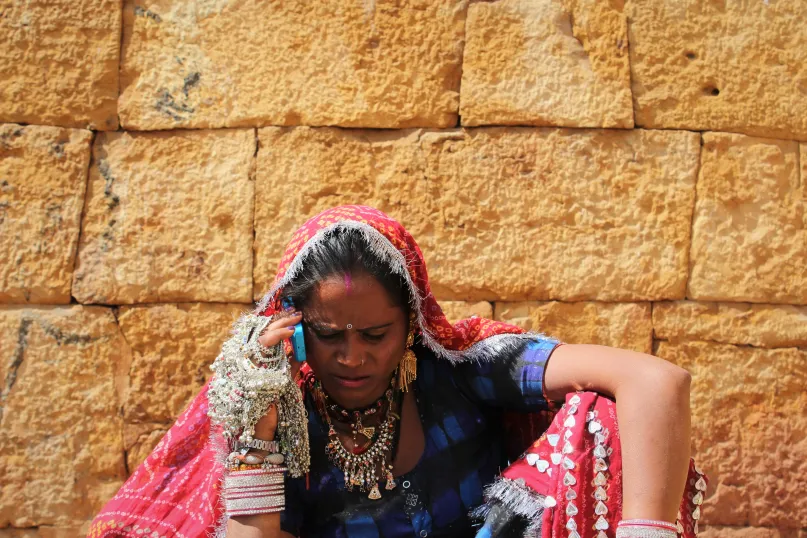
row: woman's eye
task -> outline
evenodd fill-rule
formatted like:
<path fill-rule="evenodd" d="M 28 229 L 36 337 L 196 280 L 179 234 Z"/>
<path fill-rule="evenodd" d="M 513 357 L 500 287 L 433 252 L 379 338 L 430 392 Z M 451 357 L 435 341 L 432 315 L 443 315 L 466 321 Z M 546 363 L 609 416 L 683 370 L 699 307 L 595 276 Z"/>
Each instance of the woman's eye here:
<path fill-rule="evenodd" d="M 373 334 L 365 333 L 363 335 L 365 339 L 369 340 L 367 341 L 377 342 L 383 339 L 386 333 L 377 334 Z"/>
<path fill-rule="evenodd" d="M 341 333 L 323 333 L 315 332 L 315 334 L 317 338 L 323 341 L 332 341 L 337 340 Z"/>

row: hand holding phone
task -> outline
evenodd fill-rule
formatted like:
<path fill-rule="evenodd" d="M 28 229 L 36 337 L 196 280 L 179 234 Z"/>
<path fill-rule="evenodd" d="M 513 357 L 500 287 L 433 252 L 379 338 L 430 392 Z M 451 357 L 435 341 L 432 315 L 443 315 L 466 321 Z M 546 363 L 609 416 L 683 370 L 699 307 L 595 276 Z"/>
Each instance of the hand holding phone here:
<path fill-rule="evenodd" d="M 306 354 L 303 329 L 301 321 L 294 325 L 294 331 L 290 339 L 294 357 L 297 362 L 306 362 Z M 294 308 L 293 302 L 288 298 L 284 298 L 282 301 L 283 308 L 287 311 L 293 310 Z"/>

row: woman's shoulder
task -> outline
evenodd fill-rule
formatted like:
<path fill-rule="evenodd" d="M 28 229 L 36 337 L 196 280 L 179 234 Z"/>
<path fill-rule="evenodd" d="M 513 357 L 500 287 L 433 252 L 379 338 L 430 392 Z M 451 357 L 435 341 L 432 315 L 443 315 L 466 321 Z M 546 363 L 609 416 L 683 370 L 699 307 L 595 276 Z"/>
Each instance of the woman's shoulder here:
<path fill-rule="evenodd" d="M 465 361 L 453 361 L 440 357 L 432 350 L 421 344 L 411 347 L 418 359 L 417 378 L 420 389 L 429 390 L 436 387 L 447 396 L 456 389 L 462 392 L 463 387 L 472 379 L 478 375 L 480 365 L 478 361 L 469 360 Z"/>

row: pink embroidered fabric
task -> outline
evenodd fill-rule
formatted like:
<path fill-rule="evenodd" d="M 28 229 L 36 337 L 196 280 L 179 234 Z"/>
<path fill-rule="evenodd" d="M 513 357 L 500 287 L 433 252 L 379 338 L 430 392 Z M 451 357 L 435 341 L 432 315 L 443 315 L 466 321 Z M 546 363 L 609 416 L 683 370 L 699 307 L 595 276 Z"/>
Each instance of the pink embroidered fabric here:
<path fill-rule="evenodd" d="M 540 529 L 541 538 L 607 538 L 613 535 L 622 516 L 622 474 L 621 447 L 615 402 L 592 392 L 571 393 L 547 430 L 530 447 L 523 456 L 502 473 L 503 478 L 512 482 L 513 488 L 527 487 L 529 492 L 543 496 L 544 507 Z M 684 538 L 696 538 L 700 508 L 707 485 L 706 479 L 691 460 L 687 482 L 679 510 L 677 533 Z"/>
<path fill-rule="evenodd" d="M 214 525 L 222 515 L 219 499 L 219 483 L 225 469 L 217 462 L 215 446 L 210 442 L 211 423 L 207 414 L 208 406 L 205 386 L 181 415 L 148 457 L 134 472 L 115 496 L 95 518 L 87 534 L 90 538 L 124 536 L 158 538 L 200 538 L 213 531 Z"/>

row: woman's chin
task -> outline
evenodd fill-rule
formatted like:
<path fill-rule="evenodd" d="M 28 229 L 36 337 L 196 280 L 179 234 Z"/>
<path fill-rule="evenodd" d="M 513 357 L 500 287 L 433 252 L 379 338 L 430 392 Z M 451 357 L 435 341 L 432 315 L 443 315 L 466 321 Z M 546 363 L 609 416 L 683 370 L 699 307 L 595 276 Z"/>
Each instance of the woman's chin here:
<path fill-rule="evenodd" d="M 377 380 L 371 377 L 367 377 L 347 378 L 335 376 L 331 376 L 331 381 L 326 389 L 330 397 L 334 400 L 341 406 L 347 409 L 353 409 L 365 407 L 376 401 L 385 391 L 386 385 L 380 387 Z"/>

